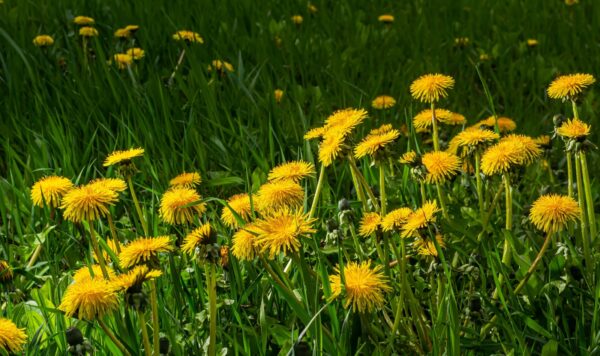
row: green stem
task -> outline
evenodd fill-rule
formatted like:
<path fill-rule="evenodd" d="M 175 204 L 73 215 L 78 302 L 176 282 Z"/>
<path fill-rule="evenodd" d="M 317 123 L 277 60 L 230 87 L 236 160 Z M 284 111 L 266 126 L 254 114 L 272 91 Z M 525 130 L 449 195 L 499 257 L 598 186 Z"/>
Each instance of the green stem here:
<path fill-rule="evenodd" d="M 356 174 L 353 168 L 351 166 L 350 173 L 351 171 L 351 176 L 356 192 L 357 196 L 363 207 L 363 211 L 368 211 L 368 205 L 366 197 L 365 199 L 365 194 L 360 183 L 359 182 Z"/>
<path fill-rule="evenodd" d="M 349 161 L 351 169 L 353 169 L 357 179 L 363 187 L 365 190 L 370 199 L 375 210 L 379 210 L 379 205 L 376 198 L 373 193 L 368 183 L 356 165 L 356 163 L 354 159 L 350 154 L 349 157 Z"/>
<path fill-rule="evenodd" d="M 150 342 L 146 324 L 145 316 L 143 311 L 139 309 L 136 308 L 136 309 L 138 316 L 140 326 L 142 333 L 142 335 L 144 350 L 146 356 L 151 356 L 152 354 L 152 348 Z"/>
<path fill-rule="evenodd" d="M 428 200 L 427 199 L 425 188 L 425 185 L 423 181 L 421 181 L 420 184 L 420 188 L 421 200 L 422 200 L 421 204 L 426 204 L 424 203 Z"/>
<path fill-rule="evenodd" d="M 480 152 L 477 150 L 475 153 L 475 164 L 476 186 L 477 192 L 480 214 L 480 216 L 483 222 L 484 216 L 484 203 L 483 188 L 483 184 L 480 171 Z"/>
<path fill-rule="evenodd" d="M 104 332 L 112 341 L 119 349 L 124 355 L 129 356 L 131 355 L 127 350 L 125 347 L 116 337 L 110 330 L 104 322 L 100 319 L 97 319 L 98 323 Z"/>
<path fill-rule="evenodd" d="M 311 219 L 314 215 L 315 214 L 319 199 L 323 186 L 325 178 L 325 173 L 326 167 L 322 165 L 321 168 L 319 176 L 315 193 L 311 206 L 311 208 L 309 214 L 309 219 Z"/>
<path fill-rule="evenodd" d="M 440 183 L 436 183 L 436 187 L 439 200 L 443 215 L 446 220 L 450 220 L 449 217 L 446 205 L 445 196 L 442 191 Z"/>
<path fill-rule="evenodd" d="M 96 255 L 104 277 L 107 280 L 111 279 L 110 278 L 108 271 L 106 267 L 106 262 L 102 253 L 99 247 L 95 231 L 93 227 L 93 223 L 92 221 L 88 221 L 89 228 L 90 232 L 90 239 L 94 252 Z"/>
<path fill-rule="evenodd" d="M 401 255 L 397 257 L 400 263 L 400 279 L 401 285 L 400 298 L 398 298 L 398 303 L 394 322 L 392 330 L 392 334 L 393 336 L 398 329 L 402 315 L 403 303 L 403 297 L 405 288 L 406 272 L 405 249 L 405 239 L 401 238 Z"/>
<path fill-rule="evenodd" d="M 584 256 L 586 263 L 586 268 L 589 276 L 591 275 L 593 263 L 592 257 L 590 249 L 590 242 L 588 232 L 588 223 L 586 215 L 586 210 L 584 207 L 585 201 L 583 192 L 583 188 L 581 167 L 581 163 L 576 153 L 575 160 L 575 169 L 576 173 L 577 189 L 578 201 L 580 209 L 580 214 L 581 228 Z"/>
<path fill-rule="evenodd" d="M 147 225 L 145 220 L 143 216 L 142 210 L 139 203 L 137 196 L 135 192 L 131 176 L 130 174 L 127 178 L 132 198 L 141 224 L 144 232 L 144 236 L 148 237 L 149 235 Z"/>
<path fill-rule="evenodd" d="M 579 120 L 579 114 L 577 106 L 575 100 L 572 99 L 571 101 L 573 114 L 575 119 Z"/>
<path fill-rule="evenodd" d="M 108 222 L 111 234 L 111 237 L 115 244 L 116 251 L 113 251 L 120 255 L 121 249 L 121 248 L 119 240 L 118 241 L 116 230 L 112 216 L 113 215 L 109 213 L 107 217 L 108 218 Z"/>
<path fill-rule="evenodd" d="M 384 164 L 380 162 L 379 167 L 379 176 L 380 174 L 379 180 L 380 188 L 381 210 L 381 214 L 380 214 L 382 217 L 386 215 L 386 210 L 387 200 L 385 186 L 385 171 Z"/>
<path fill-rule="evenodd" d="M 433 101 L 431 104 L 432 117 L 433 135 L 434 152 L 435 151 L 439 151 L 439 141 L 438 132 L 437 119 L 435 113 L 435 104 Z"/>
<path fill-rule="evenodd" d="M 174 69 L 169 78 L 167 83 L 169 87 L 170 86 L 171 86 L 174 80 L 176 73 L 181 65 L 185 57 L 186 52 L 185 49 L 182 49 L 179 56 L 178 60 Z"/>
<path fill-rule="evenodd" d="M 572 159 L 572 155 L 570 152 L 566 152 L 567 169 L 568 181 L 568 195 L 569 197 L 573 197 L 573 176 Z"/>
<path fill-rule="evenodd" d="M 506 203 L 506 223 L 505 228 L 509 233 L 512 232 L 512 223 L 513 211 L 511 182 L 508 174 L 504 174 L 503 178 L 504 178 L 505 193 Z M 504 248 L 502 260 L 503 264 L 509 266 L 511 262 L 512 256 L 512 251 L 511 246 L 509 241 L 505 237 L 504 244 Z"/>
<path fill-rule="evenodd" d="M 217 306 L 216 283 L 216 277 L 214 264 L 208 262 L 205 266 L 209 305 L 209 320 L 210 324 L 209 329 L 209 337 L 208 356 L 216 356 L 216 339 L 217 317 Z"/>
<path fill-rule="evenodd" d="M 27 265 L 27 269 L 31 268 L 35 263 L 39 257 L 40 254 L 42 250 L 42 246 L 41 240 L 39 244 L 38 244 Z"/>
<path fill-rule="evenodd" d="M 589 174 L 588 166 L 585 152 L 581 151 L 579 154 L 579 157 L 581 165 L 581 171 L 583 180 L 583 184 L 585 192 L 585 196 L 590 233 L 591 242 L 593 243 L 597 236 L 597 228 L 595 215 L 593 198 L 592 193 L 590 181 Z"/>
<path fill-rule="evenodd" d="M 154 355 L 159 356 L 160 340 L 159 334 L 160 332 L 159 328 L 158 305 L 158 301 L 156 284 L 155 280 L 151 280 L 150 283 L 151 292 L 150 299 L 152 311 L 153 338 Z"/>

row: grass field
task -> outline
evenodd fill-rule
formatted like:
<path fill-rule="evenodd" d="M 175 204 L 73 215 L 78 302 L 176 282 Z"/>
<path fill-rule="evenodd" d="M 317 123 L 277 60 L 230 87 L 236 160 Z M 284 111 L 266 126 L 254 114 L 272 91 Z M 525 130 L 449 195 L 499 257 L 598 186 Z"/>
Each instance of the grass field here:
<path fill-rule="evenodd" d="M 600 4 L 587 0 L 570 6 L 563 1 L 420 0 L 395 2 L 344 0 L 329 2 L 227 1 L 175 2 L 5 0 L 0 6 L 0 203 L 0 316 L 12 321 L 27 334 L 22 355 L 61 355 L 85 347 L 99 354 L 159 355 L 158 340 L 174 355 L 207 354 L 275 355 L 504 354 L 582 355 L 600 353 L 600 280 L 596 261 L 600 251 L 596 222 L 598 199 L 597 113 L 600 105 L 595 86 L 573 97 L 577 114 L 592 130 L 571 140 L 562 133 L 551 139 L 552 146 L 536 144 L 532 156 L 502 172 L 487 173 L 480 159 L 489 147 L 510 136 L 496 123 L 487 128 L 498 136 L 486 144 L 451 153 L 461 162 L 437 181 L 425 162 L 401 163 L 399 157 L 411 150 L 423 155 L 452 147 L 452 138 L 489 117 L 510 117 L 516 124 L 515 133 L 536 137 L 555 134 L 557 113 L 574 118 L 572 102 L 549 98 L 547 88 L 558 76 L 574 73 L 597 75 L 600 64 Z M 35 205 L 33 184 L 50 174 L 65 177 L 78 187 L 101 177 L 125 179 L 117 200 L 97 217 L 74 218 L 45 197 Z M 100 249 L 117 276 L 131 272 L 111 241 L 118 240 L 124 249 L 143 236 L 168 236 L 170 245 L 143 262 L 162 276 L 139 275 L 119 290 L 86 267 L 103 261 L 92 252 Z M 413 118 L 432 104 L 411 97 L 411 83 L 427 73 L 445 73 L 455 82 L 435 105 L 463 115 L 467 122 L 452 126 L 426 119 L 427 132 L 420 132 Z M 320 156 L 326 144 L 303 138 L 309 129 L 322 126 L 338 109 L 366 109 L 369 116 L 345 135 L 332 165 Z M 385 220 L 386 213 L 404 207 L 416 217 L 432 201 L 437 209 L 412 233 L 405 221 L 359 236 L 369 212 Z M 63 307 L 67 289 L 80 285 L 72 277 L 81 268 L 90 283 L 106 283 L 87 299 L 99 308 L 86 317 L 82 306 L 71 314 Z M 571 195 L 577 209 L 558 203 L 554 217 L 561 229 L 538 228 L 534 201 L 548 194 Z M 198 172 L 202 180 L 188 200 L 175 208 L 163 208 L 171 191 L 170 180 L 184 172 Z M 352 151 L 370 131 L 388 123 L 400 134 L 376 153 L 356 158 Z M 297 184 L 287 181 L 268 185 L 272 168 L 297 159 L 312 163 L 315 169 Z M 112 151 L 143 147 L 144 155 L 109 166 L 102 164 Z M 99 35 L 83 39 L 73 18 L 80 15 L 91 16 Z M 114 55 L 135 47 L 143 48 L 145 56 L 120 69 Z M 0 352 L 10 355 L 14 333 L 0 318 Z M 257 239 L 240 256 L 233 239 L 246 231 Z M 393 96 L 396 105 L 383 111 L 372 108 L 372 100 L 383 94 Z M 229 197 L 250 192 L 249 212 L 237 210 Z M 204 43 L 174 40 L 178 30 L 197 31 Z M 211 226 L 190 250 L 184 249 L 192 230 Z M 115 30 L 135 24 L 140 28 L 125 40 L 114 37 Z M 193 214 L 173 223 L 164 213 L 170 209 Z M 52 46 L 35 46 L 33 39 L 42 34 L 53 36 Z M 85 342 L 72 344 L 72 325 L 82 331 Z M 214 60 L 228 61 L 234 70 L 216 70 Z M 371 273 L 351 274 L 362 261 Z M 388 13 L 396 19 L 387 25 L 377 18 Z M 293 15 L 302 15 L 302 24 L 294 24 Z M 289 243 L 275 249 L 273 240 Z M 367 303 L 359 311 L 355 300 Z"/>

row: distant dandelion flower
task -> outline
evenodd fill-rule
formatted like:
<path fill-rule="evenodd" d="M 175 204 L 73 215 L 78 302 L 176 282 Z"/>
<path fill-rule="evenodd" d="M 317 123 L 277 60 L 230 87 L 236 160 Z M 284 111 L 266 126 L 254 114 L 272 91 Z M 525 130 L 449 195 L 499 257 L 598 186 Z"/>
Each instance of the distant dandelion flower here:
<path fill-rule="evenodd" d="M 74 24 L 82 26 L 91 25 L 95 23 L 95 21 L 93 18 L 85 16 L 76 16 L 73 21 L 74 23 Z"/>
<path fill-rule="evenodd" d="M 422 162 L 427 170 L 427 174 L 425 178 L 426 182 L 430 184 L 433 183 L 442 183 L 457 174 L 460 168 L 460 158 L 454 154 L 444 151 L 436 151 L 432 152 L 428 152 L 422 156 Z"/>
<path fill-rule="evenodd" d="M 51 207 L 59 207 L 63 196 L 73 187 L 73 183 L 68 178 L 53 175 L 44 177 L 37 181 L 31 188 L 31 199 L 36 206 L 43 208 L 45 204 Z"/>
<path fill-rule="evenodd" d="M 589 74 L 578 73 L 576 74 L 564 75 L 557 78 L 550 84 L 547 90 L 548 95 L 550 98 L 557 99 L 569 100 L 577 98 L 583 91 L 596 82 L 596 80 L 593 75 Z"/>
<path fill-rule="evenodd" d="M 317 7 L 313 4 L 309 2 L 307 6 L 308 11 L 312 14 L 316 14 L 318 11 Z"/>
<path fill-rule="evenodd" d="M 449 76 L 441 74 L 428 74 L 420 77 L 413 82 L 410 87 L 410 91 L 413 98 L 420 101 L 429 103 L 436 102 L 443 98 L 447 97 L 447 90 L 452 89 L 455 82 L 453 78 Z"/>
<path fill-rule="evenodd" d="M 417 251 L 418 254 L 422 256 L 433 256 L 437 257 L 438 253 L 434 243 L 432 239 L 428 238 L 429 239 L 424 239 L 421 237 L 417 237 L 413 244 L 413 246 Z M 442 235 L 437 233 L 435 237 L 440 248 L 444 248 L 446 245 Z"/>
<path fill-rule="evenodd" d="M 383 14 L 378 17 L 378 21 L 386 24 L 390 24 L 394 22 L 394 16 L 390 14 Z"/>
<path fill-rule="evenodd" d="M 307 214 L 302 214 L 301 212 L 288 209 L 283 209 L 272 214 L 261 220 L 258 220 L 254 223 L 258 230 L 258 235 L 254 240 L 262 253 L 268 252 L 270 259 L 281 253 L 288 254 L 297 252 L 301 245 L 300 238 L 316 232 L 312 225 L 316 219 L 309 219 Z"/>
<path fill-rule="evenodd" d="M 337 298 L 344 293 L 345 297 L 344 307 L 348 309 L 351 305 L 353 310 L 362 313 L 367 313 L 383 307 L 385 300 L 383 295 L 391 290 L 389 283 L 381 270 L 381 266 L 370 267 L 370 261 L 358 262 L 350 262 L 343 268 L 344 282 L 343 284 L 339 267 L 335 267 L 336 274 L 329 276 L 332 292 L 332 299 Z"/>
<path fill-rule="evenodd" d="M 414 151 L 409 151 L 407 152 L 406 152 L 400 157 L 399 162 L 403 164 L 412 164 L 416 162 L 418 154 Z"/>
<path fill-rule="evenodd" d="M 185 172 L 170 180 L 169 185 L 173 187 L 179 187 L 192 188 L 200 184 L 202 180 L 200 174 L 196 172 Z"/>
<path fill-rule="evenodd" d="M 140 286 L 143 282 L 154 279 L 158 278 L 162 275 L 162 271 L 157 269 L 151 269 L 145 265 L 136 266 L 126 273 L 121 274 L 110 281 L 112 287 L 117 291 L 126 291 L 130 288 L 136 286 Z"/>
<path fill-rule="evenodd" d="M 128 54 L 122 53 L 116 53 L 118 54 L 114 54 L 112 58 L 118 69 L 119 69 L 123 70 L 128 68 L 133 62 L 133 57 Z"/>
<path fill-rule="evenodd" d="M 454 39 L 454 45 L 457 47 L 465 47 L 469 45 L 470 41 L 471 40 L 467 37 L 459 37 Z"/>
<path fill-rule="evenodd" d="M 303 22 L 303 17 L 300 15 L 295 15 L 291 17 L 292 22 L 296 25 L 301 25 Z"/>
<path fill-rule="evenodd" d="M 102 269 L 100 265 L 95 264 L 91 266 L 91 273 L 89 266 L 85 266 L 79 269 L 75 272 L 73 276 L 73 280 L 77 283 L 88 281 L 97 278 L 101 279 L 105 279 L 103 275 Z M 107 266 L 107 271 L 110 279 L 115 277 L 114 270 L 108 267 Z"/>
<path fill-rule="evenodd" d="M 227 200 L 229 207 L 225 206 L 222 209 L 221 215 L 221 219 L 224 224 L 232 228 L 236 228 L 240 226 L 235 216 L 231 210 L 232 208 L 235 212 L 242 220 L 247 221 L 250 219 L 252 212 L 252 207 L 250 197 L 247 193 L 243 193 L 234 195 Z"/>
<path fill-rule="evenodd" d="M 515 134 L 511 134 L 499 140 L 501 143 L 506 142 L 513 142 L 520 145 L 520 155 L 519 164 L 524 165 L 532 163 L 536 159 L 542 154 L 542 150 L 538 145 L 533 138 L 525 135 Z"/>
<path fill-rule="evenodd" d="M 11 320 L 0 317 L 0 350 L 5 353 L 10 354 L 15 354 L 23 352 L 24 345 L 26 342 L 27 336 L 24 329 L 20 329 Z"/>
<path fill-rule="evenodd" d="M 174 40 L 179 41 L 184 41 L 187 43 L 196 43 L 203 44 L 204 42 L 203 38 L 197 33 L 192 31 L 185 30 L 182 30 L 178 31 L 172 36 Z"/>
<path fill-rule="evenodd" d="M 571 119 L 561 125 L 556 131 L 561 137 L 566 138 L 577 140 L 581 140 L 586 138 L 590 134 L 591 126 L 582 121 L 578 119 Z"/>
<path fill-rule="evenodd" d="M 458 125 L 462 125 L 466 123 L 466 119 L 464 115 L 458 113 L 452 112 L 450 116 L 448 117 L 444 117 L 440 119 L 441 123 L 448 125 L 456 126 Z"/>
<path fill-rule="evenodd" d="M 127 25 L 125 28 L 125 30 L 130 31 L 128 32 L 134 33 L 138 31 L 140 27 L 139 25 Z"/>
<path fill-rule="evenodd" d="M 118 309 L 118 300 L 116 292 L 110 283 L 102 279 L 95 278 L 71 284 L 64 293 L 61 303 L 58 308 L 65 312 L 66 316 L 73 317 L 84 320 L 91 320 L 100 319 L 105 315 L 110 313 Z"/>
<path fill-rule="evenodd" d="M 131 36 L 131 32 L 124 28 L 118 28 L 114 33 L 114 37 L 122 39 L 126 39 L 130 37 Z"/>
<path fill-rule="evenodd" d="M 144 152 L 144 148 L 132 148 L 132 149 L 121 151 L 122 150 L 115 151 L 108 155 L 103 164 L 104 167 L 111 166 L 117 164 L 126 164 L 130 163 L 133 158 L 139 157 L 143 156 Z"/>
<path fill-rule="evenodd" d="M 388 109 L 392 107 L 396 104 L 396 100 L 392 97 L 387 95 L 383 95 L 376 97 L 372 102 L 372 107 L 376 109 L 382 110 L 383 109 Z"/>
<path fill-rule="evenodd" d="M 262 185 L 257 192 L 257 210 L 263 213 L 276 210 L 287 207 L 294 208 L 300 207 L 302 205 L 304 198 L 304 190 L 299 184 L 291 180 L 279 180 L 277 181 L 269 182 Z"/>
<path fill-rule="evenodd" d="M 284 95 L 284 91 L 280 89 L 276 89 L 275 91 L 274 89 L 274 97 L 276 102 L 279 103 L 280 103 Z"/>
<path fill-rule="evenodd" d="M 433 118 L 431 109 L 427 109 L 418 113 L 413 119 L 413 126 L 417 129 L 422 129 L 431 127 L 433 124 L 432 120 Z M 435 110 L 436 118 L 437 122 L 443 122 L 450 121 L 452 116 L 455 114 L 450 111 L 445 109 L 437 108 Z"/>
<path fill-rule="evenodd" d="M 33 44 L 38 47 L 46 47 L 50 46 L 54 44 L 54 39 L 49 35 L 37 35 L 33 40 Z"/>
<path fill-rule="evenodd" d="M 194 256 L 196 248 L 203 244 L 210 243 L 213 239 L 213 235 L 216 233 L 208 223 L 202 225 L 191 232 L 186 236 L 184 240 L 181 248 L 183 252 L 191 256 Z"/>
<path fill-rule="evenodd" d="M 419 237 L 418 231 L 425 228 L 430 224 L 436 221 L 436 213 L 440 211 L 437 205 L 437 201 L 430 201 L 425 203 L 422 207 L 416 210 L 411 214 L 410 214 L 402 228 L 401 236 L 404 238 L 411 237 Z"/>
<path fill-rule="evenodd" d="M 96 187 L 108 189 L 117 193 L 123 192 L 123 191 L 127 190 L 127 186 L 126 182 L 122 179 L 116 178 L 98 178 L 89 182 L 86 186 L 92 187 Z"/>
<path fill-rule="evenodd" d="M 268 176 L 268 180 L 272 181 L 291 180 L 295 182 L 298 182 L 303 179 L 309 177 L 314 176 L 315 172 L 315 168 L 313 164 L 309 162 L 303 161 L 289 161 L 281 164 L 275 167 L 269 172 Z"/>
<path fill-rule="evenodd" d="M 499 130 L 501 132 L 507 132 L 514 131 L 517 127 L 516 123 L 512 119 L 505 117 L 498 117 L 497 121 Z M 474 125 L 473 127 L 479 127 L 483 126 L 491 129 L 495 129 L 495 120 L 493 116 L 490 116 Z"/>
<path fill-rule="evenodd" d="M 407 220 L 409 216 L 413 213 L 412 209 L 406 207 L 403 207 L 390 211 L 382 220 L 381 224 L 383 231 L 389 231 L 400 230 Z"/>
<path fill-rule="evenodd" d="M 213 70 L 214 70 L 222 74 L 226 72 L 233 72 L 235 71 L 233 65 L 228 62 L 220 60 L 221 59 L 216 59 L 211 62 L 211 63 L 207 68 L 209 72 Z"/>
<path fill-rule="evenodd" d="M 538 46 L 539 43 L 537 39 L 534 39 L 530 38 L 532 39 L 527 39 L 526 43 L 528 47 L 534 47 Z"/>
<path fill-rule="evenodd" d="M 139 238 L 132 241 L 122 248 L 121 252 L 119 255 L 120 264 L 122 268 L 129 268 L 136 265 L 145 263 L 149 261 L 157 259 L 160 253 L 166 253 L 171 251 L 174 249 L 169 236 L 159 236 L 157 237 L 149 237 Z"/>
<path fill-rule="evenodd" d="M 467 129 L 461 132 L 455 136 L 456 142 L 457 147 L 468 148 L 474 148 L 494 141 L 500 138 L 497 133 L 490 130 L 477 128 L 470 128 L 472 129 Z"/>
<path fill-rule="evenodd" d="M 544 195 L 537 199 L 532 205 L 529 216 L 530 221 L 539 229 L 549 234 L 558 232 L 564 229 L 568 222 L 576 220 L 580 213 L 580 208 L 577 202 L 571 197 L 554 194 L 550 194 L 548 195 Z"/>
<path fill-rule="evenodd" d="M 355 157 L 359 159 L 367 155 L 372 156 L 376 154 L 380 150 L 389 144 L 393 142 L 400 136 L 400 132 L 396 129 L 392 129 L 390 125 L 383 125 L 382 128 L 386 126 L 387 130 L 377 129 L 372 131 L 355 147 L 354 151 Z"/>
<path fill-rule="evenodd" d="M 116 192 L 109 189 L 98 186 L 92 186 L 86 185 L 71 189 L 63 196 L 61 208 L 64 209 L 64 218 L 73 222 L 80 222 L 84 220 L 93 221 L 105 216 L 109 214 L 108 206 L 113 205 L 118 200 L 118 196 Z"/>
<path fill-rule="evenodd" d="M 257 228 L 255 224 L 251 223 L 246 225 L 239 230 L 233 235 L 232 244 L 232 254 L 240 260 L 250 261 L 254 259 L 258 253 L 258 249 L 255 241 L 256 237 L 260 232 L 260 229 Z"/>
<path fill-rule="evenodd" d="M 159 214 L 162 220 L 171 225 L 189 223 L 193 222 L 196 215 L 200 215 L 206 211 L 206 203 L 200 203 L 201 197 L 194 189 L 177 186 L 172 188 L 165 192 L 161 198 L 159 212 Z"/>
<path fill-rule="evenodd" d="M 94 37 L 98 36 L 98 30 L 92 27 L 86 26 L 85 27 L 81 27 L 79 31 L 79 35 L 83 37 Z"/>
<path fill-rule="evenodd" d="M 126 51 L 126 54 L 132 57 L 134 61 L 135 60 L 139 60 L 145 57 L 145 52 L 143 49 L 136 47 L 133 48 L 131 48 Z"/>
<path fill-rule="evenodd" d="M 481 53 L 479 56 L 479 61 L 484 62 L 490 61 L 491 60 L 491 56 L 489 54 L 485 53 Z"/>
<path fill-rule="evenodd" d="M 360 224 L 359 233 L 360 236 L 367 237 L 369 236 L 378 230 L 380 226 L 382 221 L 381 217 L 378 213 L 374 212 L 369 212 L 363 214 Z"/>
<path fill-rule="evenodd" d="M 566 0 L 564 1 L 567 6 L 571 6 L 579 3 L 579 0 Z"/>
<path fill-rule="evenodd" d="M 509 142 L 498 143 L 486 149 L 481 158 L 481 170 L 485 175 L 490 176 L 496 174 L 501 174 L 505 173 L 514 167 L 520 165 L 523 161 L 522 150 L 521 152 L 522 147 L 519 143 L 512 141 L 507 141 Z"/>
<path fill-rule="evenodd" d="M 304 138 L 306 140 L 310 140 L 320 138 L 322 138 L 326 131 L 326 128 L 324 127 L 319 127 L 311 129 L 305 133 Z"/>

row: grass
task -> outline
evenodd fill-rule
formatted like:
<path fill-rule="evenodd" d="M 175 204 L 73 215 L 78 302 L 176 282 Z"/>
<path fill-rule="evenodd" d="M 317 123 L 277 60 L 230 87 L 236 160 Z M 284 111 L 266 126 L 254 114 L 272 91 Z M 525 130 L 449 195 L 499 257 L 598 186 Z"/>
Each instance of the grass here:
<path fill-rule="evenodd" d="M 199 171 L 204 179 L 199 189 L 209 208 L 203 219 L 217 226 L 220 244 L 230 244 L 232 232 L 218 222 L 223 200 L 235 193 L 256 191 L 274 165 L 299 158 L 317 163 L 317 148 L 302 137 L 339 107 L 368 107 L 377 94 L 394 95 L 398 105 L 387 112 L 370 110 L 370 118 L 356 131 L 357 138 L 384 122 L 400 127 L 426 106 L 412 101 L 407 87 L 419 75 L 437 71 L 454 76 L 457 85 L 441 106 L 466 115 L 469 125 L 496 112 L 516 120 L 519 132 L 534 136 L 552 133 L 554 114 L 571 115 L 570 106 L 547 98 L 545 89 L 556 75 L 574 72 L 596 73 L 600 60 L 597 32 L 600 8 L 591 1 L 568 7 L 561 1 L 415 1 L 392 4 L 351 0 L 313 3 L 319 12 L 310 15 L 305 2 L 238 1 L 179 4 L 161 0 L 143 5 L 116 1 L 6 1 L 0 8 L 0 104 L 0 255 L 14 267 L 15 277 L 11 285 L 2 285 L 2 315 L 25 327 L 29 337 L 26 354 L 64 354 L 68 346 L 64 330 L 75 324 L 100 355 L 120 352 L 96 324 L 65 317 L 57 307 L 74 271 L 89 259 L 86 235 L 79 226 L 49 217 L 49 211 L 31 206 L 30 187 L 40 177 L 56 172 L 81 185 L 98 176 L 116 176 L 116 170 L 102 168 L 102 161 L 112 150 L 140 146 L 146 149 L 133 182 L 153 235 L 168 234 L 182 238 L 192 226 L 168 227 L 158 217 L 158 204 L 171 178 L 184 171 Z M 370 315 L 371 326 L 337 300 L 327 304 L 327 278 L 336 264 L 360 257 L 351 237 L 361 214 L 347 163 L 329 167 L 317 212 L 315 243 L 303 243 L 308 271 L 296 266 L 286 274 L 287 256 L 247 264 L 232 257 L 217 281 L 218 317 L 217 348 L 236 354 L 322 353 L 335 354 L 445 353 L 452 354 L 587 354 L 599 351 L 597 271 L 585 274 L 578 225 L 560 234 L 521 297 L 512 292 L 542 245 L 543 237 L 526 221 L 528 206 L 543 192 L 567 193 L 563 145 L 557 141 L 548 158 L 556 178 L 554 182 L 537 162 L 513 182 L 514 230 L 504 231 L 504 197 L 492 211 L 488 227 L 481 227 L 473 182 L 465 173 L 443 188 L 449 193 L 450 220 L 439 218 L 448 245 L 441 258 L 420 258 L 395 235 L 388 236 L 400 251 L 407 249 L 406 277 L 394 266 L 385 268 L 395 292 L 387 294 L 384 309 Z M 173 354 L 185 354 L 209 345 L 209 299 L 203 267 L 177 252 L 162 258 L 164 276 L 158 279 L 160 332 L 170 340 Z M 401 206 L 418 207 L 421 203 L 419 185 L 398 164 L 385 181 L 389 210 Z M 120 71 L 106 59 L 125 48 L 111 34 L 128 23 L 141 25 L 135 41 L 147 54 L 130 70 Z M 134 354 L 140 353 L 141 337 L 134 311 L 121 307 L 119 318 L 106 317 L 107 325 Z M 141 230 L 130 194 L 125 194 L 113 210 L 121 240 L 135 239 Z M 85 57 L 71 17 L 81 14 L 95 17 L 100 36 L 90 42 L 93 58 Z M 186 47 L 186 56 L 171 86 L 166 85 L 183 47 L 170 36 L 183 27 L 201 33 L 206 43 Z M 590 141 L 595 142 L 599 101 L 592 89 L 579 106 L 581 117 L 593 127 Z M 205 69 L 217 57 L 232 63 L 236 71 L 222 77 Z M 416 134 L 400 140 L 398 151 L 431 149 Z M 370 185 L 379 186 L 379 170 L 364 159 L 357 164 Z M 340 221 L 336 204 L 342 197 L 351 200 L 354 219 Z M 588 153 L 593 199 L 597 203 L 597 154 Z M 34 47 L 32 38 L 41 33 L 51 34 L 57 42 L 47 50 Z M 506 238 L 515 253 L 510 267 L 502 263 L 502 241 Z M 486 180 L 485 193 L 489 201 L 501 186 L 499 177 Z M 311 206 L 317 179 L 306 180 L 305 211 Z M 27 269 L 26 264 L 38 244 L 44 244 L 38 263 Z M 393 13 L 397 21 L 387 27 L 376 20 L 381 13 Z M 102 246 L 110 231 L 105 220 L 97 224 Z M 480 336 L 480 330 L 496 314 L 497 320 L 491 334 Z M 464 49 L 454 46 L 456 37 L 469 37 L 470 43 Z M 363 246 L 372 259 L 378 260 L 371 239 Z M 273 274 L 292 286 L 291 295 L 275 282 Z M 289 18 L 296 13 L 305 17 L 301 26 L 294 26 Z M 286 92 L 278 105 L 272 94 L 277 87 Z M 503 274 L 504 284 L 497 300 L 491 298 Z M 397 334 L 389 326 L 401 309 Z M 425 194 L 434 200 L 437 191 L 430 185 Z M 457 132 L 441 131 L 443 143 Z M 530 48 L 524 41 L 536 38 L 540 45 Z M 397 251 L 387 251 L 386 259 L 396 260 Z M 490 55 L 490 61 L 479 60 L 482 53 Z M 402 285 L 409 284 L 413 300 Z"/>

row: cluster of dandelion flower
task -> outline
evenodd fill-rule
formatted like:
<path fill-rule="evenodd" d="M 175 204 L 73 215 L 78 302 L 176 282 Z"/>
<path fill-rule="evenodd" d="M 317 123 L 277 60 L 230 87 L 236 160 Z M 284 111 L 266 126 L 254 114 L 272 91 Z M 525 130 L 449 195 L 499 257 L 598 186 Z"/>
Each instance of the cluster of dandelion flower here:
<path fill-rule="evenodd" d="M 185 30 L 182 30 L 178 31 L 172 36 L 174 40 L 179 41 L 183 41 L 187 43 L 196 43 L 203 44 L 204 42 L 203 38 L 197 33 L 192 31 Z"/>

